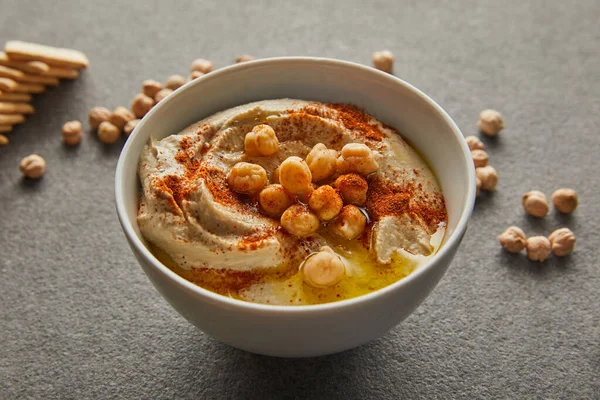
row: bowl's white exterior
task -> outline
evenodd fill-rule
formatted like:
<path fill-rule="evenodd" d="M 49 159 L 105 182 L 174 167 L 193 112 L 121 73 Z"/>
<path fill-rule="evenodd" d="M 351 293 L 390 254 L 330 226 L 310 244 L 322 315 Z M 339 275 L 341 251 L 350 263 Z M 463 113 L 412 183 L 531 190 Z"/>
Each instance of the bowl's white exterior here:
<path fill-rule="evenodd" d="M 347 62 L 313 58 L 280 58 L 254 61 L 221 69 L 186 84 L 153 108 L 130 136 L 121 154 L 116 171 L 116 203 L 118 216 L 130 246 L 143 269 L 162 296 L 185 318 L 200 329 L 218 340 L 244 350 L 267 355 L 287 357 L 309 357 L 338 352 L 358 346 L 382 335 L 408 316 L 430 293 L 442 277 L 455 254 L 466 229 L 475 199 L 475 175 L 470 153 L 461 133 L 450 117 L 432 100 L 417 89 L 395 77 L 370 68 Z M 429 161 L 441 184 L 449 214 L 448 228 L 443 247 L 431 261 L 403 280 L 371 294 L 335 303 L 311 306 L 271 306 L 243 302 L 212 293 L 186 281 L 161 264 L 147 248 L 136 224 L 139 188 L 136 170 L 140 153 L 150 136 L 160 138 L 176 133 L 192 123 L 221 110 L 253 101 L 286 97 L 357 105 L 383 122 L 398 129 Z"/>

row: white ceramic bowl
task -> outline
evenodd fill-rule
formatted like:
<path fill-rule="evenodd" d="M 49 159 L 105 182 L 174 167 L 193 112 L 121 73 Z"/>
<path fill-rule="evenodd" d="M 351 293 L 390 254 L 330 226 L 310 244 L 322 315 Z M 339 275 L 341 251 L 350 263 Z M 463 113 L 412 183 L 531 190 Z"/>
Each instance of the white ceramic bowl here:
<path fill-rule="evenodd" d="M 186 84 L 153 108 L 132 133 L 122 151 L 116 170 L 116 204 L 118 216 L 129 244 L 143 269 L 162 296 L 186 319 L 212 337 L 235 347 L 259 354 L 287 357 L 308 357 L 338 352 L 358 346 L 381 336 L 408 316 L 430 293 L 442 277 L 456 252 L 466 229 L 475 199 L 475 174 L 469 150 L 458 127 L 440 106 L 413 86 L 393 76 L 368 67 L 342 61 L 314 58 L 274 58 L 244 63 L 218 70 Z M 380 290 L 357 298 L 328 304 L 305 306 L 277 306 L 249 303 L 218 295 L 188 282 L 163 265 L 149 250 L 137 226 L 136 219 L 140 187 L 136 173 L 140 153 L 150 137 L 162 138 L 178 132 L 189 125 L 218 111 L 254 101 L 287 97 L 325 102 L 354 104 L 400 132 L 429 162 L 439 179 L 446 202 L 449 218 L 443 246 L 431 261 L 404 279 Z"/>

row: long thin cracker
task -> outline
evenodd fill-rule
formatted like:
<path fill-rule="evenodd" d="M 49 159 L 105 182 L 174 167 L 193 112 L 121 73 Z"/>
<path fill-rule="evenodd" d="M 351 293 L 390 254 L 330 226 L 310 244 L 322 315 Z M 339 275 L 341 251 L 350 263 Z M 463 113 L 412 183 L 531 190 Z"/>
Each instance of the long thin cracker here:
<path fill-rule="evenodd" d="M 14 80 L 7 78 L 0 78 L 0 90 L 8 92 L 11 92 L 15 90 L 18 85 Z"/>
<path fill-rule="evenodd" d="M 43 73 L 43 76 L 53 77 L 57 78 L 66 79 L 77 79 L 79 76 L 79 71 L 75 69 L 63 68 L 59 68 L 51 67 L 47 72 Z"/>
<path fill-rule="evenodd" d="M 23 115 L 19 114 L 0 114 L 0 125 L 11 125 L 23 123 L 25 121 L 25 117 Z"/>
<path fill-rule="evenodd" d="M 27 62 L 11 60 L 6 53 L 0 51 L 0 65 L 20 70 L 26 72 L 36 74 L 41 74 L 46 72 L 51 69 L 46 63 L 39 61 L 29 61 Z"/>
<path fill-rule="evenodd" d="M 24 75 L 22 78 L 16 79 L 18 82 L 29 83 L 33 83 L 45 85 L 56 86 L 59 84 L 59 79 L 57 78 L 47 76 L 39 75 Z"/>
<path fill-rule="evenodd" d="M 36 94 L 45 92 L 46 88 L 44 85 L 37 84 L 31 83 L 20 83 L 20 81 L 14 89 L 13 92 L 20 93 L 31 93 Z"/>
<path fill-rule="evenodd" d="M 31 43 L 19 41 L 8 41 L 5 46 L 5 51 L 10 59 L 25 61 L 42 61 L 50 65 L 72 68 L 87 68 L 89 62 L 87 57 L 82 52 L 72 49 L 60 48 Z"/>
<path fill-rule="evenodd" d="M 33 106 L 27 103 L 0 102 L 0 114 L 32 114 L 36 111 Z"/>
<path fill-rule="evenodd" d="M 30 94 L 24 93 L 0 93 L 0 101 L 3 102 L 28 102 L 32 100 L 32 96 Z"/>
<path fill-rule="evenodd" d="M 4 133 L 11 132 L 13 129 L 13 125 L 9 125 L 8 124 L 4 125 L 0 125 L 0 133 Z"/>
<path fill-rule="evenodd" d="M 23 72 L 17 69 L 12 68 L 0 65 L 0 77 L 2 77 L 9 78 L 14 80 L 17 79 L 22 78 L 26 75 Z"/>

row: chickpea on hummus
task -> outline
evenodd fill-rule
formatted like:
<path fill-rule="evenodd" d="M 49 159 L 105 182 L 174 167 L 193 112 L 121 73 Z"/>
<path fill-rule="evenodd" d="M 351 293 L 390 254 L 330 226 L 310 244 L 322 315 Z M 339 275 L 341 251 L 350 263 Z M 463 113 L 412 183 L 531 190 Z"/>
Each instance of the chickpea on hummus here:
<path fill-rule="evenodd" d="M 283 99 L 246 104 L 213 115 L 161 140 L 151 139 L 141 155 L 138 172 L 142 187 L 137 220 L 142 233 L 159 259 L 184 278 L 215 292 L 248 301 L 273 304 L 315 304 L 341 300 L 368 293 L 402 279 L 440 247 L 447 217 L 444 199 L 434 175 L 426 163 L 396 131 L 353 106 Z"/>

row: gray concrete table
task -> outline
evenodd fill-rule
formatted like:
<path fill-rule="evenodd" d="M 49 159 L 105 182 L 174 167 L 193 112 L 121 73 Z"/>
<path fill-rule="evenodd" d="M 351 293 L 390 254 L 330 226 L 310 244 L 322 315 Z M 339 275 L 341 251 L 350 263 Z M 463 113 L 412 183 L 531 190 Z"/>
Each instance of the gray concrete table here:
<path fill-rule="evenodd" d="M 75 82 L 66 82 L 35 99 L 36 114 L 10 134 L 11 145 L 0 149 L 0 398 L 444 398 L 600 398 L 600 272 L 598 261 L 600 170 L 600 1 L 503 1 L 313 2 L 160 2 L 149 1 L 109 2 L 0 0 L 0 39 L 20 39 L 80 49 L 88 54 L 92 66 Z M 262 57 L 293 55 L 325 56 L 369 64 L 371 51 L 388 48 L 397 56 L 396 74 L 428 93 L 450 113 L 466 135 L 475 134 L 478 111 L 494 107 L 505 114 L 507 127 L 498 140 L 486 140 L 492 162 L 501 176 L 497 192 L 479 199 L 469 230 L 452 267 L 432 295 L 411 317 L 380 339 L 352 351 L 315 359 L 287 360 L 253 355 L 220 344 L 195 329 L 173 311 L 151 286 L 132 256 L 116 219 L 113 202 L 114 169 L 122 143 L 104 146 L 88 131 L 80 147 L 70 150 L 61 144 L 60 126 L 69 119 L 85 119 L 89 107 L 128 105 L 145 78 L 163 80 L 171 73 L 187 74 L 190 60 L 203 56 L 224 67 L 244 52 Z M 548 234 L 556 227 L 569 226 L 578 236 L 577 251 L 569 257 L 536 264 L 501 251 L 495 237 L 510 224 L 520 225 L 529 234 Z M 519 196 L 534 187 L 548 194 L 563 185 L 578 190 L 582 204 L 570 218 L 551 214 L 541 221 L 523 216 Z M 22 181 L 17 166 L 20 159 L 31 153 L 40 153 L 48 162 L 48 174 L 39 182 Z"/>

